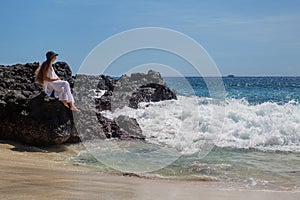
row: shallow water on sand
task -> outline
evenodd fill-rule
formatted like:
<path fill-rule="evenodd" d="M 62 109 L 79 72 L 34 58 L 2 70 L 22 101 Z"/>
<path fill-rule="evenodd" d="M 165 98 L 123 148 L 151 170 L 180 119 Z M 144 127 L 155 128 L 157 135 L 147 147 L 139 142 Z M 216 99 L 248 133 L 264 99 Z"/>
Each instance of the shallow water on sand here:
<path fill-rule="evenodd" d="M 122 156 L 126 158 L 126 154 L 115 154 L 107 149 L 97 149 L 96 152 L 106 155 L 97 159 L 93 156 L 94 152 L 88 151 L 83 144 L 66 145 L 48 148 L 38 148 L 14 143 L 10 144 L 0 144 L 1 169 L 0 190 L 5 191 L 21 186 L 29 191 L 30 185 L 34 188 L 44 187 L 58 189 L 69 193 L 73 188 L 64 188 L 60 183 L 72 183 L 73 187 L 77 187 L 75 183 L 77 181 L 78 188 L 87 184 L 101 184 L 103 173 L 124 176 L 138 177 L 147 180 L 163 180 L 183 181 L 187 184 L 194 185 L 198 183 L 203 186 L 204 182 L 216 189 L 233 191 L 240 190 L 285 191 L 300 192 L 299 154 L 288 152 L 278 152 L 223 148 L 216 147 L 204 158 L 199 158 L 195 155 L 183 156 L 173 163 L 159 170 L 148 173 L 128 173 L 115 170 L 102 163 L 110 161 L 116 165 L 122 166 L 126 162 L 118 162 Z M 129 151 L 141 154 L 146 151 L 152 151 L 153 149 L 147 149 L 144 143 L 128 141 L 107 141 L 110 146 L 112 142 L 121 147 L 126 146 Z M 98 176 L 99 180 L 90 181 L 93 176 Z M 159 164 L 162 162 L 153 160 L 152 165 Z M 144 167 L 143 159 L 138 158 L 140 164 Z M 89 173 L 100 173 L 94 175 Z M 75 177 L 76 181 L 72 181 Z"/>
<path fill-rule="evenodd" d="M 69 145 L 50 148 L 39 148 L 8 142 L 0 141 L 0 199 L 112 199 L 116 200 L 120 199 L 124 200 L 143 199 L 166 199 L 174 200 L 178 199 L 194 200 L 194 199 L 235 200 L 242 199 L 249 200 L 253 199 L 294 200 L 298 199 L 300 192 L 287 192 L 238 190 L 233 188 L 220 187 L 220 183 L 216 181 L 185 181 L 165 180 L 157 178 L 153 178 L 133 177 L 133 174 L 120 174 L 101 173 L 102 170 L 98 167 L 81 167 L 77 165 L 69 160 L 72 156 L 76 156 L 78 152 L 84 149 L 82 145 Z"/>
<path fill-rule="evenodd" d="M 109 149 L 101 148 L 85 150 L 81 151 L 77 156 L 73 158 L 73 162 L 79 165 L 97 169 L 101 171 L 112 172 L 117 172 L 121 169 L 126 170 L 141 177 L 150 178 L 155 178 L 194 181 L 211 181 L 218 182 L 220 188 L 264 190 L 289 191 L 300 191 L 300 153 L 263 151 L 252 149 L 242 149 L 222 148 L 216 147 L 204 158 L 193 155 L 184 155 L 174 162 L 167 166 L 155 171 L 145 173 L 141 173 L 138 169 L 150 168 L 156 166 L 161 167 L 162 162 L 161 157 L 152 157 L 151 166 L 144 166 L 149 164 L 149 158 L 142 157 L 144 152 L 148 152 L 154 150 L 149 148 L 145 147 L 145 143 L 129 141 L 107 141 L 110 146 L 116 145 L 122 149 L 126 144 L 127 152 L 122 153 Z M 136 152 L 136 157 L 132 157 L 132 152 Z"/>

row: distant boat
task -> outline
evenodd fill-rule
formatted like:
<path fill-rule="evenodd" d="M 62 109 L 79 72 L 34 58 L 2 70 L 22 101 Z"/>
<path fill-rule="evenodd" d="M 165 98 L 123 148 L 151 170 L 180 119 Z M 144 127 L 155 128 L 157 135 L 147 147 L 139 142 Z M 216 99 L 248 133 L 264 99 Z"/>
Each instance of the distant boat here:
<path fill-rule="evenodd" d="M 236 76 L 232 75 L 228 75 L 227 77 L 228 77 L 232 78 Z"/>

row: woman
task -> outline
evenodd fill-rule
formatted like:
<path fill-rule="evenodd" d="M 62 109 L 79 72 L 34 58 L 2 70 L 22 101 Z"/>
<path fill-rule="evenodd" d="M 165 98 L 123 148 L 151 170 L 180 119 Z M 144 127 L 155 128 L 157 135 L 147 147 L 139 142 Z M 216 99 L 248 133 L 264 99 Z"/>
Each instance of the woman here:
<path fill-rule="evenodd" d="M 46 53 L 46 61 L 42 63 L 42 65 L 38 67 L 35 73 L 35 81 L 43 85 L 44 90 L 47 95 L 50 96 L 53 90 L 56 98 L 58 98 L 64 105 L 72 110 L 76 111 L 80 111 L 75 107 L 73 95 L 72 95 L 69 83 L 60 79 L 55 72 L 52 66 L 58 55 L 52 51 L 50 51 Z M 70 104 L 70 108 L 68 104 L 68 102 Z"/>

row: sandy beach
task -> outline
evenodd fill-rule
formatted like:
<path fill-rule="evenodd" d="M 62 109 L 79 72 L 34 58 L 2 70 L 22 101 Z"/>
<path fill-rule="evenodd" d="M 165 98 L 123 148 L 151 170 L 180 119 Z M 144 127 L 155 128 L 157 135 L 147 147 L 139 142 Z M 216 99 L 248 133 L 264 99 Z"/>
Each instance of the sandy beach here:
<path fill-rule="evenodd" d="M 77 154 L 66 146 L 54 147 L 50 149 L 44 150 L 7 141 L 1 141 L 0 146 L 0 199 L 115 199 L 207 199 L 286 199 L 298 199 L 300 193 L 295 192 L 275 191 L 241 191 L 218 188 L 216 182 L 204 182 L 182 181 L 155 179 L 148 179 L 136 177 L 111 174 L 100 172 L 79 166 L 75 166 L 67 162 L 68 157 Z"/>
<path fill-rule="evenodd" d="M 174 1 L 134 0 L 126 1 L 76 0 L 10 1 L 1 1 L 0 14 L 1 33 L 0 40 L 2 47 L 0 51 L 0 200 L 42 200 L 47 199 L 94 200 L 199 200 L 300 200 L 300 5 L 300 0 L 278 1 L 267 0 L 261 1 L 240 0 L 228 1 Z"/>

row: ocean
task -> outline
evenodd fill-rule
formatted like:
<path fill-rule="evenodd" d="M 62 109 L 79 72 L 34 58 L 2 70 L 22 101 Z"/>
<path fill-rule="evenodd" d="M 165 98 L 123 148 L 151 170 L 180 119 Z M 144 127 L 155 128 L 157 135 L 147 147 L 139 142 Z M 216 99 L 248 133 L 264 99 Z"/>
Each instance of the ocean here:
<path fill-rule="evenodd" d="M 215 181 L 222 188 L 266 190 L 300 191 L 300 77 L 222 77 L 225 93 L 223 98 L 215 98 L 210 95 L 219 91 L 208 91 L 207 81 L 213 82 L 215 78 L 187 77 L 166 77 L 164 79 L 170 88 L 177 92 L 178 100 L 172 100 L 153 103 L 141 103 L 138 109 L 133 109 L 126 107 L 113 112 L 105 111 L 104 116 L 111 118 L 124 114 L 136 118 L 146 137 L 146 142 L 109 140 L 97 141 L 85 143 L 86 148 L 71 160 L 76 164 L 105 171 L 122 171 L 140 175 L 138 176 L 196 181 Z"/>

